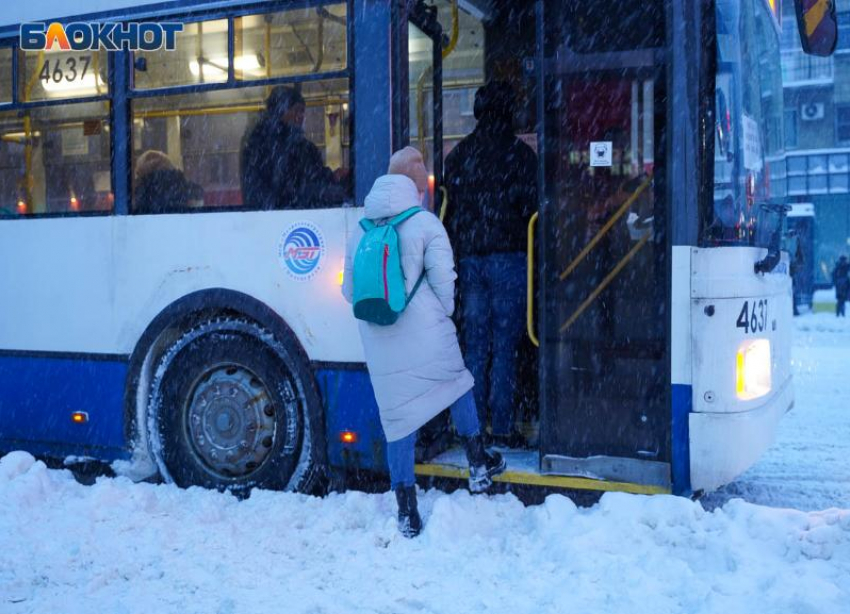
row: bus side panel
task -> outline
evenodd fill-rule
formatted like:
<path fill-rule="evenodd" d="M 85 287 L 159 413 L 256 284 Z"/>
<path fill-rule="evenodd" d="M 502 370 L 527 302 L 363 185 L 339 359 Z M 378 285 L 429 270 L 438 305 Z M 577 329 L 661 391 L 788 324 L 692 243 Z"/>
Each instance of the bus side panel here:
<path fill-rule="evenodd" d="M 93 354 L 130 355 L 150 322 L 170 304 L 195 291 L 213 288 L 233 289 L 253 297 L 274 309 L 292 329 L 311 360 L 338 362 L 362 362 L 362 349 L 350 306 L 343 299 L 340 286 L 348 227 L 355 227 L 363 209 L 217 213 L 20 220 L 0 222 L 0 303 L 4 306 L 0 326 L 0 350 Z M 308 227 L 317 228 L 321 244 L 312 246 L 317 265 L 307 274 L 293 275 L 285 262 L 294 245 L 285 243 L 290 232 Z"/>
<path fill-rule="evenodd" d="M 66 359 L 25 356 L 0 356 L 0 450 L 7 451 L 22 448 L 34 453 L 58 457 L 73 455 L 112 460 L 127 457 L 123 420 L 123 398 L 128 365 L 124 362 L 80 358 Z M 79 424 L 72 421 L 72 412 L 85 412 L 88 421 Z"/>
<path fill-rule="evenodd" d="M 363 209 L 341 208 L 328 210 L 246 212 L 116 217 L 116 273 L 117 327 L 112 332 L 113 342 L 118 352 L 131 353 L 148 324 L 169 305 L 192 292 L 213 288 L 233 290 L 252 297 L 273 309 L 293 331 L 310 360 L 328 362 L 363 362 L 362 348 L 351 308 L 342 297 L 341 285 L 346 240 L 350 227 L 355 227 Z M 287 264 L 294 257 L 294 270 Z"/>
<path fill-rule="evenodd" d="M 0 222 L 0 301 L 4 311 L 0 323 L 0 356 L 7 357 L 0 378 L 3 394 L 1 438 L 19 441 L 119 446 L 124 407 L 122 400 L 127 371 L 99 373 L 109 361 L 131 355 L 146 328 L 167 306 L 195 291 L 219 287 L 247 294 L 269 306 L 287 323 L 312 361 L 356 363 L 363 360 L 359 334 L 350 308 L 340 293 L 345 245 L 350 228 L 355 228 L 363 209 L 342 208 L 329 210 L 214 213 L 14 220 Z M 287 256 L 306 246 L 287 244 L 288 235 L 305 228 L 314 228 L 320 240 L 306 251 L 317 260 L 307 274 L 294 274 L 287 264 Z M 97 422 L 68 432 L 71 411 L 87 411 Z M 16 356 L 41 355 L 57 360 L 48 364 Z M 111 426 L 102 432 L 104 420 Z"/>
<path fill-rule="evenodd" d="M 112 219 L 108 217 L 7 220 L 0 222 L 0 303 L 3 307 L 0 322 L 0 446 L 4 451 L 17 448 L 57 457 L 76 455 L 108 459 L 121 457 L 125 446 L 123 426 L 123 398 L 127 365 L 113 335 L 115 298 Z M 71 412 L 87 412 L 88 424 L 72 424 Z"/>
<path fill-rule="evenodd" d="M 365 369 L 323 369 L 317 371 L 316 376 L 326 415 L 326 431 L 328 438 L 328 460 L 331 466 L 349 471 L 363 470 L 387 471 L 385 440 L 380 421 L 378 408 L 368 373 Z M 353 442 L 345 444 L 341 438 L 343 432 L 353 433 L 357 439 Z"/>
<path fill-rule="evenodd" d="M 116 342 L 114 317 L 116 300 L 114 275 L 113 218 L 107 217 L 79 218 L 0 220 L 0 301 L 2 316 L 0 320 L 0 354 L 5 350 L 95 354 L 129 354 L 132 349 L 119 347 Z"/>

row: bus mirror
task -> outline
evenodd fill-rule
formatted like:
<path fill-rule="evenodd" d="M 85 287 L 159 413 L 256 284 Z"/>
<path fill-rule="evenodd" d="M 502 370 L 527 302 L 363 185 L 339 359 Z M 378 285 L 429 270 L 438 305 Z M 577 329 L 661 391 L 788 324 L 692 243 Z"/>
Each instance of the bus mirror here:
<path fill-rule="evenodd" d="M 825 57 L 832 55 L 836 47 L 838 31 L 835 4 L 834 0 L 795 0 L 797 22 L 803 50 L 808 54 Z"/>

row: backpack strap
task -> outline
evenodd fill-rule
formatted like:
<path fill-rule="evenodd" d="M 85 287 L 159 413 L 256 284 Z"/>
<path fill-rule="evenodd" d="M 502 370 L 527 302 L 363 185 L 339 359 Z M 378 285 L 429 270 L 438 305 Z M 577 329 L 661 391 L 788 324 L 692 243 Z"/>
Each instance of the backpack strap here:
<path fill-rule="evenodd" d="M 406 300 L 405 307 L 409 305 L 424 280 L 427 272 L 423 269 L 423 271 L 420 275 L 410 294 L 409 295 Z"/>
<path fill-rule="evenodd" d="M 359 223 L 362 229 L 367 232 L 379 226 L 396 226 L 416 214 L 423 211 L 422 207 L 415 206 L 403 212 L 378 224 L 372 220 L 366 218 L 362 218 Z"/>
<path fill-rule="evenodd" d="M 422 207 L 414 206 L 403 212 L 395 216 L 387 221 L 387 225 L 392 226 L 396 226 L 413 216 L 423 211 Z"/>
<path fill-rule="evenodd" d="M 403 212 L 388 220 L 387 225 L 396 226 L 413 216 L 423 211 L 422 207 L 414 206 Z M 413 288 L 407 298 L 405 304 L 405 308 L 409 305 L 420 287 L 426 276 L 426 272 L 423 267 L 423 270 Z"/>

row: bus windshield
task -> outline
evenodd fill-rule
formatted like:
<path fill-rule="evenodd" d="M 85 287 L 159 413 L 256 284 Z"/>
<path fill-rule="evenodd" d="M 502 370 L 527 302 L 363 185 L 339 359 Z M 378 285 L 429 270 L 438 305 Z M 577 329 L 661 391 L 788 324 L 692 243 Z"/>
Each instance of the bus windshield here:
<path fill-rule="evenodd" d="M 740 245 L 767 246 L 780 217 L 764 206 L 784 201 L 786 191 L 783 122 L 783 97 L 779 45 L 779 21 L 763 0 L 718 0 L 716 4 L 716 50 L 713 201 L 702 217 L 703 228 L 701 235 L 703 245 Z"/>

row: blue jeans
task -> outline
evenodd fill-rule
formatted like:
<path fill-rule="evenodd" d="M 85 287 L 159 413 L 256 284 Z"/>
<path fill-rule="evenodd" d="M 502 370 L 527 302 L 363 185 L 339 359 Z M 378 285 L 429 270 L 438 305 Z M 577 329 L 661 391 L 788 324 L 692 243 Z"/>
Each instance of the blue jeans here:
<path fill-rule="evenodd" d="M 490 409 L 492 433 L 496 435 L 509 435 L 514 427 L 515 394 L 517 389 L 517 367 L 519 346 L 525 325 L 526 293 L 526 255 L 522 253 L 507 253 L 462 258 L 459 263 L 459 280 L 462 310 L 462 333 L 466 363 L 475 380 L 475 395 L 481 423 L 486 423 L 486 411 Z"/>
<path fill-rule="evenodd" d="M 405 438 L 387 443 L 387 453 L 391 482 L 391 486 L 393 490 L 403 486 L 411 486 L 415 485 L 414 464 L 414 454 L 417 432 L 415 431 Z M 452 419 L 458 433 L 464 437 L 470 437 L 478 434 L 480 430 L 473 392 L 469 391 L 457 400 L 450 408 Z"/>

